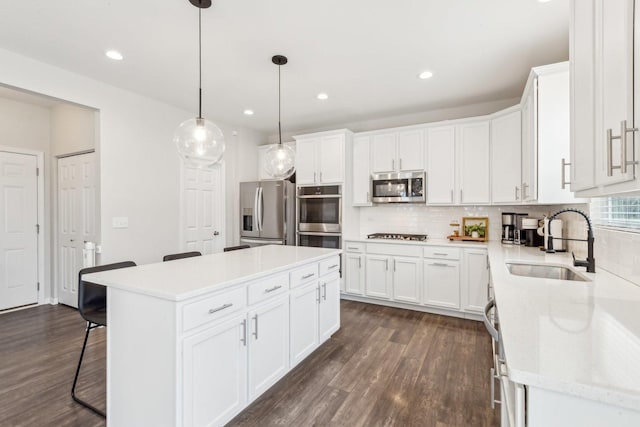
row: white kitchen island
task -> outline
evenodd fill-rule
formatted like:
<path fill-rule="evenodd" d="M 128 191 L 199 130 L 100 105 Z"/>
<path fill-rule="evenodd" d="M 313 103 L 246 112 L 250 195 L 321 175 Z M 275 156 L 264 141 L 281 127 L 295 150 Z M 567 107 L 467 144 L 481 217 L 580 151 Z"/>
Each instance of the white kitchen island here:
<path fill-rule="evenodd" d="M 285 246 L 263 246 L 254 248 L 85 275 L 83 279 L 108 286 L 107 315 L 107 426 L 217 426 L 226 423 L 282 377 L 339 329 L 340 250 Z"/>

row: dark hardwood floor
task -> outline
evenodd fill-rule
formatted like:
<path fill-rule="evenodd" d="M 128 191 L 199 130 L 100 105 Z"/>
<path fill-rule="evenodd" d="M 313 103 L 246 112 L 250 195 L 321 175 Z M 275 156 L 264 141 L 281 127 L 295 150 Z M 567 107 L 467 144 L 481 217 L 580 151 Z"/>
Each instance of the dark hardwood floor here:
<path fill-rule="evenodd" d="M 489 369 L 491 365 L 490 340 L 481 323 L 411 311 L 346 301 L 341 302 L 342 328 L 333 337 L 231 422 L 230 426 L 498 426 L 500 415 L 489 407 Z M 74 309 L 60 305 L 35 307 L 16 312 L 0 314 L 0 426 L 105 426 L 104 420 L 71 400 L 70 390 L 83 338 L 85 324 Z M 105 409 L 105 329 L 96 329 L 91 334 L 79 383 L 79 395 L 100 408 Z"/>

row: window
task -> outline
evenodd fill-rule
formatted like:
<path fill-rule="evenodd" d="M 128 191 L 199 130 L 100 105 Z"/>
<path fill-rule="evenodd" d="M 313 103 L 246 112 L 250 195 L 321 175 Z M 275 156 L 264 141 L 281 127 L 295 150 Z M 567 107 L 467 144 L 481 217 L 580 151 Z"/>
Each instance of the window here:
<path fill-rule="evenodd" d="M 640 230 L 640 197 L 610 197 L 608 198 L 598 198 L 592 199 L 590 209 L 593 222 L 596 225 L 627 229 Z"/>

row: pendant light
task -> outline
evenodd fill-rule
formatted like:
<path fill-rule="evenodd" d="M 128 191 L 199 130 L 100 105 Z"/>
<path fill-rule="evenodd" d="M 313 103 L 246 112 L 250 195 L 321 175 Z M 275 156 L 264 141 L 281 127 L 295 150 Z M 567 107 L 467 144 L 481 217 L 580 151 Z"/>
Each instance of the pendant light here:
<path fill-rule="evenodd" d="M 288 145 L 282 145 L 281 122 L 281 77 L 280 68 L 288 62 L 287 57 L 280 55 L 272 56 L 272 62 L 278 66 L 278 121 L 279 143 L 269 148 L 265 154 L 264 161 L 264 168 L 268 175 L 276 179 L 285 179 L 291 176 L 295 170 L 295 150 Z"/>
<path fill-rule="evenodd" d="M 207 8 L 211 6 L 211 0 L 188 0 L 191 4 L 198 8 L 198 34 L 199 76 L 199 112 L 196 118 L 189 119 L 180 124 L 174 133 L 173 140 L 177 147 L 179 153 L 189 166 L 200 168 L 211 167 L 217 163 L 222 159 L 225 148 L 225 139 L 219 127 L 212 122 L 202 117 L 202 44 L 201 13 L 203 8 Z"/>

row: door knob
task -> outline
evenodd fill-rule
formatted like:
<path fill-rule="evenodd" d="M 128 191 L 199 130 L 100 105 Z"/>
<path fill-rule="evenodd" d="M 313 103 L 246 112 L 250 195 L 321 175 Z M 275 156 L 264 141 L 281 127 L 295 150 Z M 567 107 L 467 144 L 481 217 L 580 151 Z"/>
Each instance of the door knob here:
<path fill-rule="evenodd" d="M 218 231 L 214 231 L 213 235 L 216 236 L 218 236 L 220 233 Z"/>

